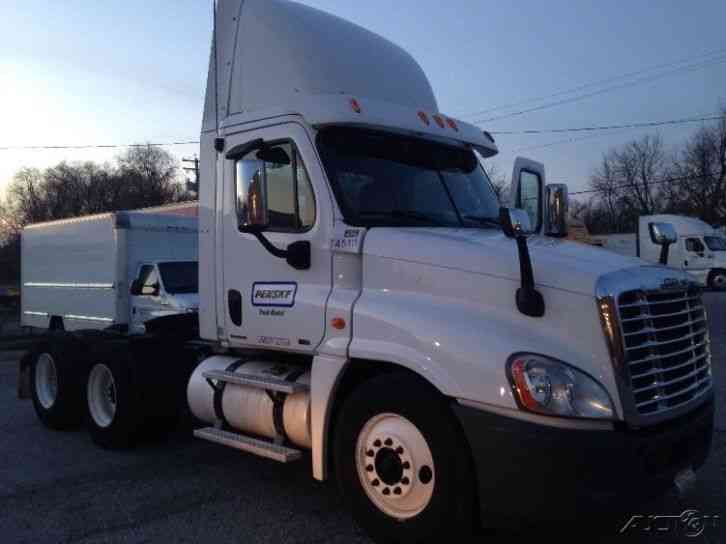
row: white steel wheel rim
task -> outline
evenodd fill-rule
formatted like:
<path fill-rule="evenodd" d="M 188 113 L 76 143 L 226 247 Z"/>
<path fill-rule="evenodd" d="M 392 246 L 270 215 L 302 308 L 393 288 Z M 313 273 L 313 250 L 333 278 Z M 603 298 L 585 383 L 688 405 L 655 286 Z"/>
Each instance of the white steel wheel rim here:
<path fill-rule="evenodd" d="M 359 434 L 355 450 L 357 470 L 360 482 L 367 496 L 379 510 L 392 517 L 401 520 L 409 519 L 418 515 L 428 506 L 433 495 L 435 484 L 435 470 L 432 453 L 426 440 L 417 427 L 405 417 L 391 413 L 384 413 L 373 417 L 364 426 Z"/>
<path fill-rule="evenodd" d="M 89 376 L 87 391 L 89 410 L 91 416 L 96 425 L 103 428 L 110 426 L 114 419 L 117 407 L 117 393 L 114 379 L 111 371 L 105 364 L 98 364 L 93 367 Z"/>
<path fill-rule="evenodd" d="M 720 290 L 725 289 L 726 289 L 726 274 L 725 274 L 720 273 L 715 275 L 712 281 L 715 288 Z"/>
<path fill-rule="evenodd" d="M 58 393 L 58 382 L 56 366 L 53 357 L 47 353 L 42 353 L 37 359 L 36 363 L 35 378 L 35 387 L 38 400 L 42 407 L 47 410 L 51 408 L 56 401 Z"/>

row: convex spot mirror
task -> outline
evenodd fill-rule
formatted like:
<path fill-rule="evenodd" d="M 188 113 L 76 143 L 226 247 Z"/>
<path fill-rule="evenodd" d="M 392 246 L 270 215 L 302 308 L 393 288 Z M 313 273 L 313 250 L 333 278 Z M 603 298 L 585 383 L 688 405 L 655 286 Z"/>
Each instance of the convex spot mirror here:
<path fill-rule="evenodd" d="M 677 234 L 675 229 L 671 223 L 650 223 L 649 228 L 651 240 L 655 245 L 671 245 L 677 241 Z"/>
<path fill-rule="evenodd" d="M 509 237 L 526 236 L 532 234 L 532 226 L 529 216 L 526 211 L 516 208 L 500 208 L 500 221 L 505 235 Z"/>

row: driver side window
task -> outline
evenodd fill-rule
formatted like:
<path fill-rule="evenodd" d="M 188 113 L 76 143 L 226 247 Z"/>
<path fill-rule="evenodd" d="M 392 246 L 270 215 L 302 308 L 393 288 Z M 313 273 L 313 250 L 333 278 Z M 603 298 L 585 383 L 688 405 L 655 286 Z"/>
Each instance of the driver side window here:
<path fill-rule="evenodd" d="M 703 244 L 699 239 L 695 238 L 688 238 L 685 243 L 686 245 L 686 250 L 693 253 L 702 253 L 706 250 Z"/>
<path fill-rule="evenodd" d="M 139 273 L 139 279 L 141 283 L 141 296 L 152 296 L 157 295 L 160 285 L 157 271 L 153 265 L 143 265 Z"/>

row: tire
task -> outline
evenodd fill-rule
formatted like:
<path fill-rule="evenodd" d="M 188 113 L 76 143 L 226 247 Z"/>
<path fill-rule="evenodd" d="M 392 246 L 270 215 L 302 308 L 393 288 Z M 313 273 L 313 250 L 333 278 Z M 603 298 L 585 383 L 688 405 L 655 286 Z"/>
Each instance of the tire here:
<path fill-rule="evenodd" d="M 709 278 L 709 287 L 714 290 L 721 291 L 726 290 L 726 271 L 722 270 L 717 270 L 712 272 Z"/>
<path fill-rule="evenodd" d="M 356 522 L 378 542 L 442 542 L 456 536 L 456 542 L 473 536 L 477 519 L 476 512 L 475 480 L 469 448 L 445 398 L 427 384 L 407 374 L 390 374 L 374 378 L 360 386 L 346 399 L 334 429 L 334 462 L 339 488 L 351 511 Z"/>
<path fill-rule="evenodd" d="M 133 385 L 132 375 L 128 366 L 121 360 L 110 360 L 91 365 L 86 384 L 88 430 L 94 443 L 105 449 L 126 449 L 135 445 L 138 433 L 139 405 Z"/>
<path fill-rule="evenodd" d="M 43 346 L 32 356 L 30 372 L 30 382 L 31 396 L 37 416 L 46 427 L 56 430 L 66 430 L 79 426 L 83 419 L 83 410 L 84 398 L 83 394 L 81 362 L 77 360 L 70 349 L 64 350 L 56 346 Z"/>

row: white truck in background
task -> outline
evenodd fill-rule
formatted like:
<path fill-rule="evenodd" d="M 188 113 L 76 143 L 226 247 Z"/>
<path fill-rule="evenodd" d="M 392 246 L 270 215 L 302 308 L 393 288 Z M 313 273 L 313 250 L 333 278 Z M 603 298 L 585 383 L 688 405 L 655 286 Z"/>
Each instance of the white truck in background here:
<path fill-rule="evenodd" d="M 70 331 L 114 327 L 131 335 L 145 332 L 144 322 L 155 318 L 198 310 L 198 222 L 196 218 L 143 211 L 123 211 L 29 225 L 22 231 L 21 246 L 21 319 L 24 326 Z"/>
<path fill-rule="evenodd" d="M 702 285 L 718 290 L 726 290 L 726 235 L 697 218 L 668 214 L 640 216 L 637 233 L 594 236 L 590 237 L 590 243 L 626 256 L 636 256 L 650 262 L 659 263 L 661 251 L 660 246 L 654 243 L 649 233 L 649 225 L 653 223 L 669 223 L 675 231 L 677 239 L 669 248 L 667 265 L 672 267 L 681 269 L 689 273 Z"/>
<path fill-rule="evenodd" d="M 426 74 L 408 53 L 382 37 L 316 9 L 283 0 L 219 0 L 201 136 L 199 227 L 199 312 L 150 320 L 143 335 L 121 335 L 112 330 L 53 335 L 38 344 L 20 363 L 20 394 L 31 397 L 38 417 L 50 428 L 67 428 L 84 420 L 95 443 L 108 448 L 129 447 L 147 430 L 163 431 L 174 417 L 188 409 L 201 422 L 194 436 L 279 462 L 305 459 L 317 481 L 335 477 L 357 522 L 378 541 L 442 542 L 504 515 L 567 519 L 689 483 L 710 452 L 714 404 L 706 317 L 697 286 L 686 273 L 566 241 L 567 187 L 546 184 L 543 164 L 523 158 L 515 161 L 511 192 L 516 209 L 501 209 L 480 162 L 498 153 L 494 139 L 479 128 L 441 113 Z"/>

